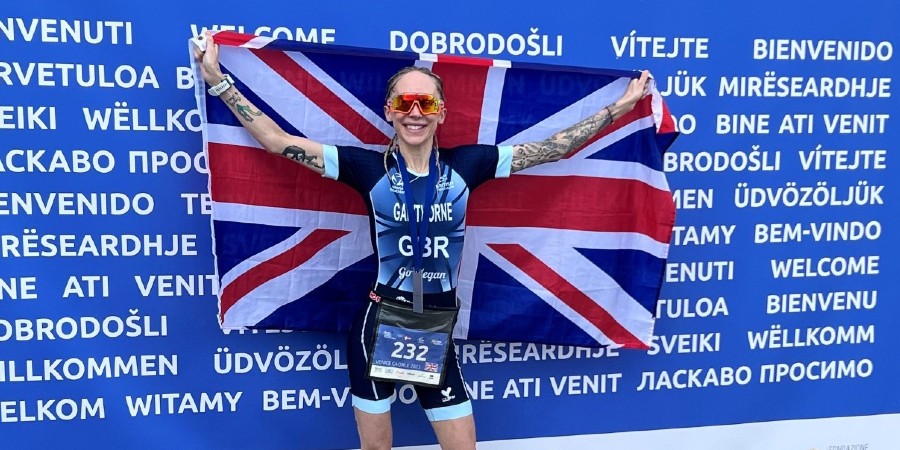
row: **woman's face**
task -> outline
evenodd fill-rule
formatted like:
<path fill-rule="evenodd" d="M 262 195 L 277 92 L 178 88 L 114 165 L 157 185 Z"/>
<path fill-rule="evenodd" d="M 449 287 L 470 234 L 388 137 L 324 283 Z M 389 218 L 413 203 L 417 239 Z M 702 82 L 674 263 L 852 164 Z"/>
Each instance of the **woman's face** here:
<path fill-rule="evenodd" d="M 392 122 L 399 140 L 408 148 L 419 148 L 430 149 L 437 126 L 443 122 L 447 112 L 443 108 L 438 114 L 423 115 L 417 104 L 408 113 L 392 112 L 385 106 L 385 115 L 388 121 Z M 402 93 L 430 94 L 438 97 L 436 84 L 432 78 L 424 73 L 414 71 L 405 74 L 399 78 L 391 95 L 396 95 Z"/>

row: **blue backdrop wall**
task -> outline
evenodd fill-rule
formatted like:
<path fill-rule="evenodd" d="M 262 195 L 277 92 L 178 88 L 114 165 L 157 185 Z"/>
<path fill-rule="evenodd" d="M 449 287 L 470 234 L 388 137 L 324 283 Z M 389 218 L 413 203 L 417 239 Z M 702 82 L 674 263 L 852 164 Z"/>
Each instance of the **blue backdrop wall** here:
<path fill-rule="evenodd" d="M 504 3 L 462 1 L 415 3 L 241 2 L 71 2 L 47 0 L 4 4 L 0 18 L 0 436 L 3 448 L 345 448 L 358 446 L 349 399 L 342 336 L 310 333 L 222 332 L 218 327 L 205 169 L 186 40 L 208 27 L 317 42 L 594 67 L 652 70 L 683 133 L 666 157 L 666 169 L 679 211 L 658 312 L 656 345 L 649 353 L 458 341 L 464 371 L 474 397 L 479 439 L 499 448 L 595 448 L 635 439 L 626 448 L 900 448 L 889 429 L 900 424 L 900 399 L 891 383 L 900 375 L 900 363 L 891 353 L 898 343 L 897 263 L 896 158 L 889 156 L 896 141 L 897 5 L 887 0 L 849 4 L 835 1 L 753 2 L 676 1 Z M 394 409 L 396 445 L 423 445 L 436 441 L 409 388 L 402 388 Z M 539 47 L 519 47 L 537 34 Z"/>

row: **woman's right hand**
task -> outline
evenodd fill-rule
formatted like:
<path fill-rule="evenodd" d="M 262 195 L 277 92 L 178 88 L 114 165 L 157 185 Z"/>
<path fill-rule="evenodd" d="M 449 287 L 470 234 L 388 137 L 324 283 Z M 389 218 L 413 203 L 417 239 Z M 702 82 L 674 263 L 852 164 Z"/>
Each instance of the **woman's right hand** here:
<path fill-rule="evenodd" d="M 206 50 L 202 52 L 199 47 L 194 47 L 194 59 L 199 63 L 202 77 L 207 84 L 213 85 L 217 84 L 223 80 L 224 76 L 221 70 L 218 58 L 218 44 L 215 43 L 212 33 L 210 31 L 206 31 L 202 39 L 206 40 Z"/>

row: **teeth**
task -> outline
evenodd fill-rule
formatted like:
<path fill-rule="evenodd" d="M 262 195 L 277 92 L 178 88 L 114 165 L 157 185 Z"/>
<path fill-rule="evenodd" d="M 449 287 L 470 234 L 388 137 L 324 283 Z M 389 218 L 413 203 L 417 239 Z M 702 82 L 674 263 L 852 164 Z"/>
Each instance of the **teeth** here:
<path fill-rule="evenodd" d="M 413 130 L 418 130 L 424 127 L 423 125 L 406 125 L 407 128 Z"/>

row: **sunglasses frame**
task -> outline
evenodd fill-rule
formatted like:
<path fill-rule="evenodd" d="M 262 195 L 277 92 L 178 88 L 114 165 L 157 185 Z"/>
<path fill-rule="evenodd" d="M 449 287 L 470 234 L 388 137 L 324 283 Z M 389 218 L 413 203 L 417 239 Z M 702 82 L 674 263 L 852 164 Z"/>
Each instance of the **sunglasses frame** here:
<path fill-rule="evenodd" d="M 390 98 L 387 103 L 388 111 L 397 113 L 408 114 L 412 112 L 413 107 L 417 107 L 422 115 L 428 115 L 439 114 L 444 108 L 444 101 L 431 94 L 407 93 L 400 93 Z M 426 112 L 423 108 L 419 100 L 432 100 L 436 102 L 437 106 L 434 112 Z M 405 111 L 395 108 L 394 105 L 398 100 L 396 99 L 402 99 L 399 101 L 408 101 L 412 100 L 409 109 Z"/>

